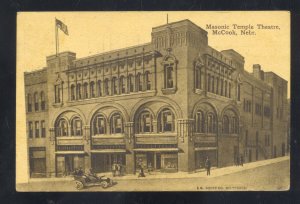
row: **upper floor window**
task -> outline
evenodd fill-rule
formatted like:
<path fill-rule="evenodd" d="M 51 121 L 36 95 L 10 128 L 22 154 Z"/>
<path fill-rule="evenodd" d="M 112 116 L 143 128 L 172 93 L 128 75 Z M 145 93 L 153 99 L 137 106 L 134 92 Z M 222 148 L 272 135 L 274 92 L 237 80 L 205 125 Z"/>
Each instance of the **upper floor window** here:
<path fill-rule="evenodd" d="M 213 94 L 215 90 L 214 89 L 215 87 L 214 82 L 215 84 L 214 80 L 214 76 L 211 76 L 211 91 Z"/>
<path fill-rule="evenodd" d="M 227 89 L 228 89 L 227 85 L 227 81 L 225 81 L 225 97 L 229 96 L 227 94 Z"/>
<path fill-rule="evenodd" d="M 101 114 L 100 114 L 96 116 L 93 121 L 93 131 L 94 135 L 99 134 L 105 134 L 106 132 L 106 121 L 105 117 Z"/>
<path fill-rule="evenodd" d="M 85 99 L 88 98 L 88 83 L 86 83 L 88 82 L 84 83 L 83 87 L 84 85 L 83 90 L 83 95 Z"/>
<path fill-rule="evenodd" d="M 133 75 L 130 74 L 128 77 L 128 88 L 129 92 L 133 92 L 134 90 L 134 80 L 133 82 L 134 78 L 133 80 Z"/>
<path fill-rule="evenodd" d="M 126 77 L 122 76 L 120 78 L 120 90 L 121 94 L 124 94 L 126 92 L 125 83 L 125 78 Z"/>
<path fill-rule="evenodd" d="M 102 84 L 101 80 L 98 80 L 97 83 L 97 89 L 98 97 L 102 96 L 102 88 L 101 84 Z"/>
<path fill-rule="evenodd" d="M 81 84 L 77 84 L 76 90 L 77 88 L 76 92 L 77 90 L 77 94 L 75 95 L 77 95 L 77 99 L 82 99 L 82 95 Z"/>
<path fill-rule="evenodd" d="M 228 116 L 225 115 L 223 118 L 223 133 L 228 134 L 229 134 L 229 120 Z"/>
<path fill-rule="evenodd" d="M 55 85 L 55 103 L 60 103 L 61 101 L 61 85 L 59 84 L 57 85 Z"/>
<path fill-rule="evenodd" d="M 256 103 L 255 106 L 255 113 L 258 115 L 262 115 L 262 106 L 260 104 Z"/>
<path fill-rule="evenodd" d="M 33 138 L 33 123 L 32 122 L 28 122 L 29 130 L 29 138 Z"/>
<path fill-rule="evenodd" d="M 46 137 L 46 131 L 45 122 L 43 119 L 41 122 L 41 137 L 44 138 Z"/>
<path fill-rule="evenodd" d="M 35 137 L 38 138 L 40 137 L 39 132 L 40 127 L 39 126 L 39 121 L 36 121 L 35 124 Z"/>
<path fill-rule="evenodd" d="M 114 95 L 118 94 L 118 90 L 117 92 L 118 88 L 117 79 L 118 78 L 114 77 L 112 79 L 112 95 Z"/>
<path fill-rule="evenodd" d="M 142 133 L 148 133 L 153 131 L 153 125 L 152 127 L 153 120 L 152 116 L 149 111 L 145 111 L 141 113 L 139 117 L 139 132 Z"/>
<path fill-rule="evenodd" d="M 45 110 L 46 106 L 45 108 L 45 102 L 46 104 L 45 99 L 45 95 L 43 91 L 40 93 L 41 101 L 41 110 Z"/>
<path fill-rule="evenodd" d="M 237 87 L 237 99 L 240 101 L 241 96 L 240 91 L 240 84 L 238 84 Z"/>
<path fill-rule="evenodd" d="M 158 118 L 158 127 L 159 132 L 170 132 L 174 131 L 175 127 L 174 120 L 174 116 L 171 110 L 167 108 L 165 108 L 159 113 Z"/>
<path fill-rule="evenodd" d="M 105 95 L 109 95 L 109 80 L 107 79 L 105 79 L 104 84 Z"/>
<path fill-rule="evenodd" d="M 271 117 L 271 110 L 269 106 L 264 106 L 264 116 L 267 117 Z"/>
<path fill-rule="evenodd" d="M 78 117 L 74 117 L 71 122 L 71 135 L 74 136 L 82 136 L 82 122 L 80 118 Z"/>
<path fill-rule="evenodd" d="M 198 111 L 196 114 L 195 119 L 195 131 L 198 133 L 203 133 L 204 131 L 204 126 L 205 122 L 204 119 L 204 115 L 202 111 Z"/>
<path fill-rule="evenodd" d="M 165 88 L 174 88 L 174 64 L 172 63 L 168 64 L 166 64 L 165 67 Z"/>
<path fill-rule="evenodd" d="M 221 90 L 221 96 L 225 95 L 224 94 L 224 81 L 225 80 L 221 79 L 221 87 L 220 92 Z"/>
<path fill-rule="evenodd" d="M 216 94 L 219 94 L 219 77 L 217 77 L 216 80 Z"/>
<path fill-rule="evenodd" d="M 208 113 L 207 116 L 207 132 L 210 133 L 215 133 L 216 131 L 216 121 L 215 117 L 213 113 Z"/>
<path fill-rule="evenodd" d="M 229 88 L 228 86 L 229 92 L 229 98 L 231 98 L 231 83 L 229 82 L 228 84 Z"/>
<path fill-rule="evenodd" d="M 201 79 L 201 68 L 198 66 L 196 66 L 195 69 L 195 88 L 197 89 L 201 89 L 202 88 Z"/>
<path fill-rule="evenodd" d="M 142 76 L 139 72 L 136 77 L 136 90 L 138 91 L 142 91 L 143 89 L 143 83 Z"/>
<path fill-rule="evenodd" d="M 75 100 L 75 86 L 73 83 L 71 86 L 71 100 Z"/>
<path fill-rule="evenodd" d="M 119 133 L 123 133 L 123 120 L 122 116 L 118 113 L 116 113 L 112 115 L 111 118 L 110 122 L 111 128 L 111 133 L 114 134 Z"/>
<path fill-rule="evenodd" d="M 39 103 L 39 97 L 37 92 L 35 92 L 34 95 L 34 103 L 35 111 L 38 111 L 39 110 L 39 106 L 38 101 Z"/>
<path fill-rule="evenodd" d="M 90 94 L 91 98 L 94 98 L 95 96 L 95 82 L 93 81 L 91 82 L 90 83 Z"/>
<path fill-rule="evenodd" d="M 56 136 L 67 136 L 68 134 L 68 124 L 66 120 L 62 118 L 63 119 L 61 119 L 57 122 L 56 129 Z"/>
<path fill-rule="evenodd" d="M 151 90 L 151 78 L 150 80 L 151 76 L 151 75 L 149 71 L 146 71 L 145 74 L 146 90 Z"/>
<path fill-rule="evenodd" d="M 236 117 L 232 117 L 231 126 L 231 133 L 237 134 L 238 133 L 238 129 L 237 118 Z"/>
<path fill-rule="evenodd" d="M 28 112 L 31 112 L 32 110 L 32 98 L 31 94 L 28 94 L 27 103 L 28 108 L 27 106 L 28 109 Z"/>

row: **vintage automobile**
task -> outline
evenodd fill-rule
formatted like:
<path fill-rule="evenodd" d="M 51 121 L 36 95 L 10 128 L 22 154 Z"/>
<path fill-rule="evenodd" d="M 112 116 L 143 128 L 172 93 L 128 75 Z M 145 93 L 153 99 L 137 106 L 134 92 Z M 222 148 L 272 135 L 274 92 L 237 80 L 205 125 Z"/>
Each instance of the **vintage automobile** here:
<path fill-rule="evenodd" d="M 102 188 L 106 188 L 111 186 L 114 184 L 113 180 L 109 178 L 104 175 L 99 177 L 95 174 L 91 175 L 83 174 L 75 174 L 77 173 L 73 174 L 75 182 L 76 187 L 79 191 L 80 190 L 86 187 L 93 186 L 102 186 Z"/>

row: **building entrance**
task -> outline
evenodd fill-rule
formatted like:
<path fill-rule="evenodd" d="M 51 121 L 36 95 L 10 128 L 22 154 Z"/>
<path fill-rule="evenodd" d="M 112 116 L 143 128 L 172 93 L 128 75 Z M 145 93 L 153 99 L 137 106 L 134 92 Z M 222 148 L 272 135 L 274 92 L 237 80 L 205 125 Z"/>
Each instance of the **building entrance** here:
<path fill-rule="evenodd" d="M 211 162 L 211 166 L 217 166 L 217 160 L 216 156 L 217 154 L 216 150 L 203 150 L 201 151 L 196 151 L 195 154 L 195 168 L 198 169 L 203 169 L 205 168 L 205 164 L 207 157 L 208 157 Z"/>
<path fill-rule="evenodd" d="M 82 168 L 84 171 L 84 156 L 82 155 L 57 155 L 56 160 L 56 174 L 58 177 L 63 176 L 67 176 L 72 174 L 75 170 L 75 169 Z"/>
<path fill-rule="evenodd" d="M 125 154 L 119 154 L 115 153 L 105 154 L 100 153 L 98 154 L 92 154 L 92 161 L 91 159 L 92 164 L 91 165 L 94 171 L 94 172 L 98 173 L 109 172 L 112 170 L 112 166 L 115 161 L 118 164 L 123 166 L 124 168 L 126 165 L 126 163 Z"/>

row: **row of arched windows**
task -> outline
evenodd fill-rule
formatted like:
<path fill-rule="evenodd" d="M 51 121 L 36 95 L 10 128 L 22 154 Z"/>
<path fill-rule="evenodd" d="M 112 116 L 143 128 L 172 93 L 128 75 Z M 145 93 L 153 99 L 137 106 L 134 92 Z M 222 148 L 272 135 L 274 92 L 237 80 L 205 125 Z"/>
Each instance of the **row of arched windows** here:
<path fill-rule="evenodd" d="M 91 81 L 90 83 L 86 82 L 82 84 L 80 83 L 72 84 L 70 88 L 70 100 L 76 100 L 106 96 L 113 95 L 130 93 L 135 91 L 135 92 L 151 90 L 151 74 L 148 70 L 143 74 L 139 73 L 135 76 L 130 73 L 127 78 L 124 76 L 119 77 L 121 78 L 113 77 L 111 80 L 107 78 L 103 81 L 99 79 L 97 82 Z"/>
<path fill-rule="evenodd" d="M 175 132 L 175 117 L 173 112 L 169 108 L 165 108 L 160 111 L 156 119 L 157 123 L 158 124 L 154 123 L 154 117 L 150 111 L 144 110 L 138 115 L 136 124 L 135 129 L 137 133 L 152 133 L 156 131 L 159 132 Z M 94 135 L 109 134 L 113 134 L 124 133 L 124 120 L 122 114 L 118 112 L 113 112 L 108 120 L 103 113 L 97 113 L 93 118 L 91 124 L 91 134 Z M 79 116 L 75 116 L 69 121 L 63 117 L 58 120 L 56 124 L 56 136 L 82 136 L 82 122 Z M 202 110 L 198 110 L 195 115 L 195 133 L 217 133 L 217 118 L 213 112 L 209 112 L 205 115 Z M 237 134 L 239 128 L 238 124 L 238 120 L 236 116 L 231 116 L 225 115 L 223 116 L 222 127 L 223 127 L 222 132 L 226 134 Z M 157 125 L 155 129 L 154 125 Z"/>
<path fill-rule="evenodd" d="M 44 110 L 46 109 L 46 104 L 45 95 L 43 91 L 42 90 L 39 94 L 39 92 L 35 92 L 32 99 L 32 95 L 30 94 L 27 95 L 27 110 L 28 112 L 32 112 L 33 110 L 33 106 L 35 111 Z"/>
<path fill-rule="evenodd" d="M 200 111 L 197 111 L 194 120 L 195 118 L 195 132 L 198 133 L 216 133 L 217 131 L 217 120 L 215 114 L 211 112 L 207 113 L 206 116 L 204 115 L 203 111 L 199 110 Z M 222 124 L 223 130 L 222 128 L 222 133 L 229 134 L 237 134 L 239 130 L 238 121 L 237 117 L 235 116 L 230 116 L 224 115 L 223 118 Z"/>

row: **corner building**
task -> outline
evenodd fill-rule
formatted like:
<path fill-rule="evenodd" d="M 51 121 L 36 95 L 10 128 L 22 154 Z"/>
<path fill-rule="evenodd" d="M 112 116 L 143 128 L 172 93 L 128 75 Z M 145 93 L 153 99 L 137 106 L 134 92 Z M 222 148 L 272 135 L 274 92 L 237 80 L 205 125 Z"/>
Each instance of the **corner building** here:
<path fill-rule="evenodd" d="M 220 167 L 234 165 L 238 157 L 242 156 L 248 162 L 285 155 L 287 146 L 287 119 L 286 115 L 287 97 L 287 82 L 272 72 L 264 72 L 259 65 L 253 65 L 253 74 L 244 70 L 244 57 L 232 49 L 219 52 L 208 45 L 207 32 L 188 20 L 184 20 L 152 28 L 152 39 L 149 43 L 77 59 L 74 52 L 64 52 L 47 57 L 47 67 L 37 71 L 25 73 L 25 87 L 26 97 L 30 177 L 44 176 L 48 177 L 69 175 L 75 168 L 81 167 L 85 169 L 93 168 L 97 173 L 111 171 L 112 162 L 116 161 L 126 166 L 126 173 L 131 174 L 137 171 L 137 163 L 141 161 L 146 167 L 151 165 L 156 171 L 171 172 L 191 172 L 203 168 L 206 157 L 210 158 L 213 166 Z"/>

